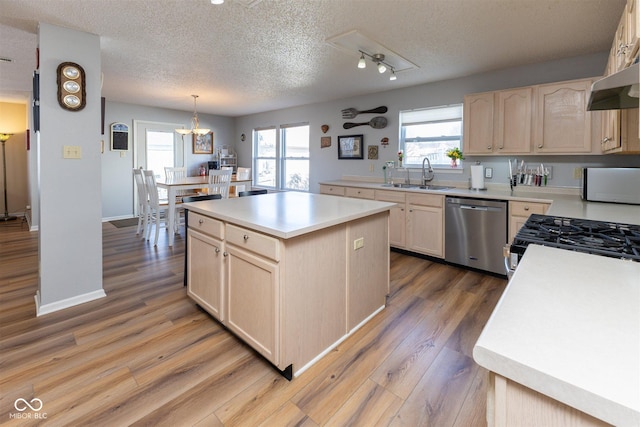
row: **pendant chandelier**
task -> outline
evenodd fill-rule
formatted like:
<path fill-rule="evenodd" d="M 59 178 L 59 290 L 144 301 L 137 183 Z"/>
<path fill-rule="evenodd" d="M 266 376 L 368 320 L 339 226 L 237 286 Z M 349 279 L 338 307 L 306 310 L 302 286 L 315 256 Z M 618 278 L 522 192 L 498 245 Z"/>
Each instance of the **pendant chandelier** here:
<path fill-rule="evenodd" d="M 191 129 L 186 129 L 182 128 L 178 129 L 175 129 L 176 132 L 182 135 L 194 134 L 199 135 L 205 135 L 209 133 L 211 129 L 205 128 L 199 128 L 199 122 L 197 113 L 196 102 L 198 95 L 191 95 L 194 99 L 194 115 L 191 121 Z"/>

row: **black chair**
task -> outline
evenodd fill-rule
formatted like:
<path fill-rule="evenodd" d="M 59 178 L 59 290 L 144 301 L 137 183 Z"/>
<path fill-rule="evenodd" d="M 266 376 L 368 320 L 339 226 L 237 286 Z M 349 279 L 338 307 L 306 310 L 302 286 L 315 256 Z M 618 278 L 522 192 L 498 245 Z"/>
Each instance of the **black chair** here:
<path fill-rule="evenodd" d="M 268 190 L 264 189 L 257 189 L 259 190 L 254 190 L 242 191 L 238 193 L 238 197 L 252 196 L 255 195 L 267 194 L 268 192 Z"/>
<path fill-rule="evenodd" d="M 183 203 L 200 201 L 209 200 L 213 200 L 222 199 L 222 195 L 220 194 L 212 194 L 210 195 L 191 196 L 183 197 L 182 199 Z"/>

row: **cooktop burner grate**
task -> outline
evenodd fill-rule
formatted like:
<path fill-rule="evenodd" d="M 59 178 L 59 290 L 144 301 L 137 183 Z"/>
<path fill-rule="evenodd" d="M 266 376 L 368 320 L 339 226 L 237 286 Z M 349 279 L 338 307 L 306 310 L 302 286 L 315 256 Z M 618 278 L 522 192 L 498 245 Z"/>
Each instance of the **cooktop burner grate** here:
<path fill-rule="evenodd" d="M 532 214 L 517 234 L 511 247 L 513 253 L 523 254 L 527 245 L 531 243 L 613 257 L 640 261 L 640 226 L 636 225 L 612 223 L 604 221 L 598 221 Z"/>

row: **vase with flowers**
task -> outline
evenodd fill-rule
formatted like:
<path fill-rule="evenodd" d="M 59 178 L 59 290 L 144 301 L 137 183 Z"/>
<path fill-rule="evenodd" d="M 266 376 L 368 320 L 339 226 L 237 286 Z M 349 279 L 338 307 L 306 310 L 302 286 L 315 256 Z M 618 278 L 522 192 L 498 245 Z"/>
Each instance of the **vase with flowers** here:
<path fill-rule="evenodd" d="M 403 151 L 401 150 L 399 151 L 398 152 L 398 168 L 400 168 L 402 167 L 403 155 Z"/>
<path fill-rule="evenodd" d="M 451 167 L 457 167 L 458 163 L 458 160 L 460 160 L 464 159 L 463 152 L 462 154 L 461 150 L 457 147 L 450 149 L 446 151 L 446 156 L 450 158 L 451 160 Z"/>

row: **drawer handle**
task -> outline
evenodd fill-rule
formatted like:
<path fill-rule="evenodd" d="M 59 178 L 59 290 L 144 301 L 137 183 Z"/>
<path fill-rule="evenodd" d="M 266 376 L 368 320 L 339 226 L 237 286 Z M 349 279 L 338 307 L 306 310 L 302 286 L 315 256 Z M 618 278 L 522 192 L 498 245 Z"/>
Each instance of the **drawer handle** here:
<path fill-rule="evenodd" d="M 199 221 L 198 221 L 201 226 L 204 222 L 204 220 L 203 219 L 199 219 Z"/>
<path fill-rule="evenodd" d="M 245 240 L 246 242 L 249 238 L 249 236 L 245 234 L 246 235 L 243 235 L 244 242 Z"/>

